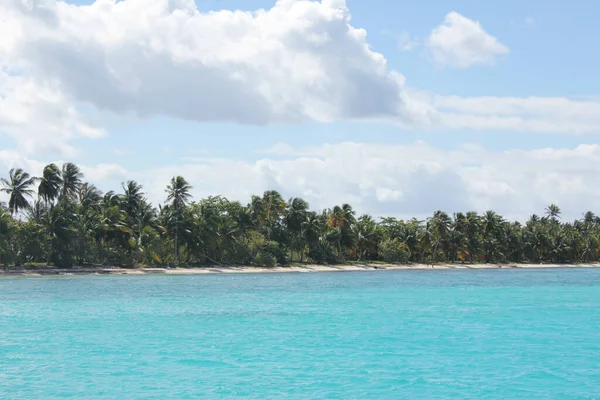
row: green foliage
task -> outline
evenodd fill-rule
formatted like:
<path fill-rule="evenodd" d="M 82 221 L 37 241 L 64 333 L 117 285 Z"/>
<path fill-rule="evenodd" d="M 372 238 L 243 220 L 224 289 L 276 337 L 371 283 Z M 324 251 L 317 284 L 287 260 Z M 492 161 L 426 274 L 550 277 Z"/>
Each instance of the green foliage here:
<path fill-rule="evenodd" d="M 19 222 L 14 223 L 11 241 L 13 258 L 14 265 L 21 266 L 28 263 L 32 263 L 36 260 L 42 260 L 46 258 L 50 251 L 47 233 L 43 226 L 39 225 L 33 221 Z"/>
<path fill-rule="evenodd" d="M 277 258 L 273 255 L 265 251 L 260 251 L 254 258 L 252 264 L 257 266 L 264 267 L 275 267 L 277 264 Z"/>
<path fill-rule="evenodd" d="M 543 216 L 532 215 L 526 223 L 511 222 L 492 211 L 449 214 L 437 210 L 425 221 L 414 219 L 405 221 L 389 218 L 377 220 L 368 215 L 357 216 L 351 205 L 344 204 L 319 212 L 310 211 L 308 202 L 298 197 L 285 200 L 277 191 L 267 191 L 244 204 L 217 195 L 193 202 L 190 184 L 181 176 L 173 177 L 166 187 L 164 203 L 154 207 L 147 199 L 143 187 L 135 181 L 124 182 L 120 191 L 103 193 L 86 181 L 78 166 L 66 163 L 60 167 L 54 164 L 46 165 L 38 179 L 19 169 L 12 169 L 2 181 L 2 191 L 10 204 L 0 206 L 0 265 L 54 265 L 64 267 L 91 265 L 137 267 L 142 265 L 175 266 L 220 264 L 286 265 L 297 262 L 334 263 L 381 261 L 398 263 L 473 262 L 554 262 L 594 262 L 600 260 L 600 219 L 592 212 L 585 213 L 582 218 L 571 222 L 561 221 L 561 209 L 553 204 L 545 208 Z"/>
<path fill-rule="evenodd" d="M 13 261 L 13 255 L 12 250 L 10 244 L 11 243 L 12 225 L 13 222 L 8 212 L 2 203 L 0 203 L 0 266 L 5 267 Z"/>
<path fill-rule="evenodd" d="M 30 204 L 28 198 L 32 197 L 34 191 L 30 188 L 35 184 L 35 178 L 33 178 L 26 172 L 19 168 L 15 169 L 14 168 L 9 171 L 9 179 L 0 178 L 0 182 L 3 186 L 0 191 L 7 194 L 9 197 L 9 201 L 8 206 L 11 214 L 16 215 L 21 210 L 30 208 Z"/>
<path fill-rule="evenodd" d="M 338 262 L 338 260 L 334 246 L 330 243 L 324 240 L 321 240 L 311 245 L 308 252 L 308 257 L 314 262 L 318 264 L 334 264 Z"/>
<path fill-rule="evenodd" d="M 379 245 L 379 254 L 382 260 L 386 262 L 391 263 L 407 264 L 410 259 L 410 253 L 406 244 L 402 242 L 399 238 L 395 238 L 391 239 L 386 239 L 382 241 Z"/>

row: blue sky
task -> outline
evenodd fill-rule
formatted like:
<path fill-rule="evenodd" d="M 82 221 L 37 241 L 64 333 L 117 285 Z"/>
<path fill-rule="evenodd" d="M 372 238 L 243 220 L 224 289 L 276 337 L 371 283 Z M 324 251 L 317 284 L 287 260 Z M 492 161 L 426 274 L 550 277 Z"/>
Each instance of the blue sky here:
<path fill-rule="evenodd" d="M 502 2 L 428 0 L 420 1 L 348 0 L 347 5 L 351 12 L 353 25 L 367 30 L 369 45 L 386 57 L 390 67 L 403 73 L 409 85 L 440 94 L 468 96 L 593 96 L 600 93 L 600 80 L 598 76 L 600 53 L 594 50 L 596 38 L 600 36 L 600 28 L 594 16 L 600 15 L 600 3 L 588 0 L 570 4 L 561 0 L 524 2 L 511 0 Z M 247 148 L 264 148 L 281 141 L 295 145 L 317 145 L 323 142 L 358 141 L 403 144 L 425 139 L 447 149 L 464 142 L 474 142 L 493 149 L 531 149 L 543 146 L 558 147 L 597 142 L 598 136 L 575 137 L 556 134 L 539 135 L 508 131 L 478 132 L 466 130 L 449 134 L 444 130 L 399 129 L 388 125 L 373 126 L 348 123 L 259 126 L 242 126 L 235 124 L 204 124 L 168 118 L 153 118 L 149 120 L 113 121 L 111 131 L 123 132 L 121 148 L 140 147 L 138 131 L 146 135 L 162 135 L 166 130 L 176 141 L 194 141 L 197 148 L 226 153 L 243 158 L 254 159 L 259 156 Z M 486 30 L 498 38 L 511 49 L 510 55 L 500 58 L 495 66 L 464 69 L 440 68 L 427 60 L 421 49 L 408 52 L 399 51 L 399 38 L 404 31 L 422 41 L 449 11 L 456 11 L 483 24 Z M 198 10 L 205 11 L 231 10 L 238 9 L 252 11 L 273 6 L 274 1 L 260 1 L 196 0 Z M 101 144 L 95 142 L 93 158 L 98 163 L 111 156 L 113 143 L 109 140 Z M 144 151 L 159 155 L 163 142 L 142 142 Z M 93 1 L 69 1 L 74 4 L 89 4 Z"/>
<path fill-rule="evenodd" d="M 355 201 L 360 211 L 399 215 L 434 211 L 417 207 L 419 197 L 435 195 L 438 199 L 429 208 L 467 208 L 482 211 L 493 206 L 519 219 L 550 202 L 561 202 L 570 216 L 584 211 L 570 208 L 593 207 L 595 194 L 588 187 L 597 172 L 579 164 L 582 156 L 596 162 L 600 117 L 593 110 L 600 110 L 600 53 L 595 50 L 600 27 L 596 22 L 600 3 L 591 0 L 574 1 L 482 2 L 480 0 L 383 1 L 323 0 L 290 20 L 290 33 L 281 30 L 276 18 L 263 20 L 274 28 L 258 25 L 251 28 L 221 10 L 265 10 L 273 15 L 274 1 L 196 0 L 197 9 L 171 24 L 177 18 L 174 10 L 190 10 L 187 0 L 128 0 L 130 19 L 117 16 L 121 9 L 104 0 L 108 6 L 100 7 L 100 1 L 68 1 L 77 8 L 67 8 L 61 1 L 47 0 L 44 13 L 19 6 L 21 0 L 13 0 L 4 6 L 14 22 L 0 41 L 0 65 L 4 71 L 20 71 L 6 76 L 5 90 L 0 87 L 0 163 L 37 168 L 47 162 L 68 159 L 87 166 L 90 178 L 103 189 L 127 179 L 127 174 L 148 186 L 148 196 L 159 202 L 158 182 L 152 181 L 180 168 L 196 180 L 197 196 L 218 192 L 237 198 L 274 185 L 286 195 L 305 195 L 315 207 L 326 207 L 329 202 Z M 257 40 L 235 51 L 243 53 L 255 43 L 263 52 L 260 59 L 243 58 L 244 66 L 251 66 L 256 85 L 246 81 L 249 91 L 273 81 L 273 87 L 265 89 L 276 94 L 279 86 L 291 98 L 284 115 L 302 114 L 298 119 L 273 115 L 258 125 L 241 121 L 256 98 L 257 107 L 264 107 L 257 96 L 245 98 L 216 121 L 197 110 L 232 87 L 197 85 L 206 75 L 194 62 L 211 63 L 211 73 L 231 72 L 240 61 L 231 61 L 235 55 L 213 49 L 207 43 L 217 41 L 221 46 L 229 46 L 230 31 L 252 29 L 245 37 L 256 35 Z M 270 44 L 280 40 L 282 54 L 276 57 L 311 57 L 308 65 L 324 67 L 319 83 L 302 76 L 302 67 L 288 71 L 289 79 L 278 76 L 278 58 L 265 69 L 253 68 L 272 52 Z M 371 176 L 360 170 L 353 171 L 359 178 L 339 177 L 344 171 L 330 172 L 352 161 L 337 158 L 345 142 L 362 145 Z M 313 25 L 314 32 L 341 41 L 335 54 L 319 53 L 318 47 L 300 43 Z M 338 21 L 329 10 L 345 10 L 346 26 L 368 32 L 365 41 L 371 51 L 366 55 L 356 45 L 362 41 L 349 34 L 339 38 Z M 386 96 L 397 87 L 421 110 L 389 114 Z M 374 122 L 344 100 L 369 108 L 382 98 L 381 109 L 374 110 L 383 120 Z M 305 101 L 296 94 L 309 90 L 310 96 L 318 96 L 316 86 L 345 94 L 323 99 L 320 96 Z M 28 87 L 33 94 L 42 86 L 49 94 L 34 101 L 26 100 L 23 89 Z M 169 102 L 144 98 L 163 95 L 191 111 L 180 114 Z M 159 10 L 149 17 L 157 30 L 144 28 L 142 15 L 152 6 Z M 440 180 L 458 179 L 455 186 L 433 195 Z M 344 182 L 334 189 L 311 175 L 331 174 L 330 181 Z M 390 83 L 390 74 L 398 71 L 405 79 L 402 84 Z M 60 22 L 37 30 L 42 18 Z M 216 12 L 211 18 L 193 18 L 194 13 Z M 268 113 L 279 113 L 278 102 L 268 104 Z M 346 89 L 356 81 L 364 83 L 360 91 Z M 110 88 L 95 84 L 108 75 Z M 375 52 L 386 58 L 384 63 L 370 59 Z M 326 66 L 336 65 L 340 72 L 339 82 L 331 83 L 338 70 Z M 81 37 L 69 29 L 81 23 Z M 332 165 L 325 173 L 311 166 Z M 427 121 L 414 122 L 422 110 Z M 129 104 L 129 111 L 122 112 L 117 104 Z M 524 152 L 515 166 L 514 152 Z M 143 58 L 158 50 L 159 58 Z M 291 35 L 300 35 L 296 42 L 287 42 Z M 428 179 L 414 178 L 426 170 Z M 189 90 L 178 79 L 189 79 Z M 411 50 L 403 47 L 408 41 L 413 43 Z M 169 27 L 160 33 L 159 23 Z"/>

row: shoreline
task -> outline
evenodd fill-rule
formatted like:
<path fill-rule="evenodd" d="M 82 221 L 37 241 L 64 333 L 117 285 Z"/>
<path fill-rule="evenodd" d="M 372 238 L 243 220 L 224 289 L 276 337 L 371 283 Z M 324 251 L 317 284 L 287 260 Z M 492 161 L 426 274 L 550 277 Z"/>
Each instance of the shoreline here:
<path fill-rule="evenodd" d="M 154 267 L 130 269 L 125 268 L 97 267 L 61 269 L 57 268 L 31 268 L 0 270 L 0 277 L 25 276 L 64 276 L 87 275 L 151 275 L 155 274 L 172 275 L 226 274 L 278 273 L 299 273 L 332 272 L 370 271 L 401 270 L 450 270 L 515 269 L 566 268 L 600 268 L 600 263 L 574 264 L 441 264 L 432 266 L 428 264 L 399 265 L 393 264 L 372 264 L 366 263 L 354 265 L 333 265 L 329 266 L 319 265 L 310 265 L 282 267 L 228 266 L 216 266 L 185 268 L 166 268 Z"/>

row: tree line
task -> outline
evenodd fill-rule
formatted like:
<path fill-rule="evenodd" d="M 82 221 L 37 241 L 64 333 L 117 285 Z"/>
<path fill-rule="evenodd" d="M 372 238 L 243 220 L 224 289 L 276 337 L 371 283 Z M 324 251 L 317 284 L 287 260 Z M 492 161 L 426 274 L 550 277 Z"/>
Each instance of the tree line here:
<path fill-rule="evenodd" d="M 72 163 L 47 165 L 39 178 L 21 169 L 11 169 L 7 178 L 1 178 L 2 189 L 10 201 L 0 204 L 0 264 L 4 266 L 53 265 L 60 267 L 85 266 L 189 266 L 214 264 L 272 266 L 306 262 L 329 264 L 349 262 L 432 263 L 440 262 L 487 263 L 552 262 L 556 263 L 595 262 L 600 258 L 600 218 L 590 211 L 573 222 L 562 222 L 560 208 L 553 204 L 547 207 L 542 216 L 532 215 L 525 224 L 509 221 L 493 211 L 449 214 L 438 210 L 427 220 L 384 218 L 377 220 L 369 215 L 357 215 L 350 205 L 344 204 L 318 212 L 310 210 L 308 202 L 298 197 L 285 200 L 277 191 L 267 191 L 261 196 L 252 196 L 249 205 L 214 195 L 194 202 L 190 193 L 192 187 L 182 176 L 173 177 L 165 189 L 165 202 L 155 207 L 147 200 L 142 186 L 133 180 L 123 183 L 120 191 L 103 193 L 85 180 L 80 168 Z"/>

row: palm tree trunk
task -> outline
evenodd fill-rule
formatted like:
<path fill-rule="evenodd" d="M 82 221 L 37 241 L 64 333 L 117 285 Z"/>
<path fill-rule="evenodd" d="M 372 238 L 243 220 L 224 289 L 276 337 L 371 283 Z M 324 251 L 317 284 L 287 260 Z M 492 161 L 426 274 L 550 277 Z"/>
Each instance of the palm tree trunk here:
<path fill-rule="evenodd" d="M 176 228 L 174 240 L 174 262 L 175 266 L 178 266 L 178 229 Z"/>
<path fill-rule="evenodd" d="M 176 219 L 175 224 L 174 247 L 174 263 L 175 267 L 178 267 L 179 251 L 178 240 L 179 218 L 179 208 L 176 203 L 175 206 L 175 215 Z"/>
<path fill-rule="evenodd" d="M 437 242 L 436 240 L 436 245 L 434 246 L 434 250 L 432 256 L 432 267 L 435 262 L 436 261 L 437 251 L 440 240 L 440 238 L 438 238 Z"/>

